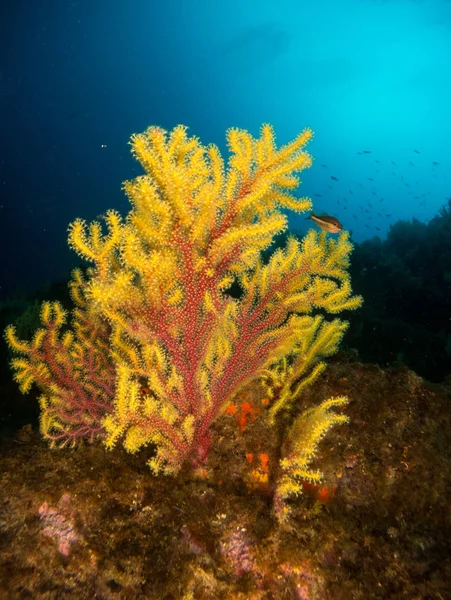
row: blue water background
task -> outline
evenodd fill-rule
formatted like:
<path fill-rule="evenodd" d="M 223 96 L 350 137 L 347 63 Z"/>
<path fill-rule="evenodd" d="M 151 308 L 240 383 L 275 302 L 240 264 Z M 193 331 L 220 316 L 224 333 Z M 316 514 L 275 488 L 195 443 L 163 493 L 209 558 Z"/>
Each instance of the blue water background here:
<path fill-rule="evenodd" d="M 312 169 L 303 173 L 300 194 L 313 197 L 315 212 L 338 216 L 357 242 L 378 234 L 383 240 L 391 224 L 400 219 L 430 220 L 451 194 L 451 2 L 443 0 L 348 1 L 180 0 L 120 0 L 40 1 L 19 0 L 2 3 L 0 15 L 1 64 L 0 69 L 0 252 L 0 295 L 4 297 L 66 276 L 78 259 L 67 246 L 67 226 L 76 216 L 90 220 L 112 207 L 126 214 L 128 206 L 120 184 L 142 171 L 129 154 L 128 137 L 154 123 L 168 129 L 182 122 L 205 143 L 215 143 L 225 152 L 225 130 L 232 126 L 245 128 L 257 135 L 262 122 L 273 123 L 280 144 L 290 141 L 303 127 L 312 127 L 316 136 L 309 148 L 315 159 Z M 301 217 L 290 217 L 290 226 L 304 233 L 311 224 Z"/>

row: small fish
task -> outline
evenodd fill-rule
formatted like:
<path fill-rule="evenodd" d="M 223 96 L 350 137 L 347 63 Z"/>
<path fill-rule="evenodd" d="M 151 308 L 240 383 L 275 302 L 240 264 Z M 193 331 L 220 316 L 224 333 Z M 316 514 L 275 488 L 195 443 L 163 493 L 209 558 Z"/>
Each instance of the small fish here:
<path fill-rule="evenodd" d="M 421 154 L 420 153 L 418 150 L 414 149 L 413 152 L 417 154 Z"/>
<path fill-rule="evenodd" d="M 362 155 L 362 152 L 357 152 L 358 155 Z"/>
<path fill-rule="evenodd" d="M 315 197 L 322 197 L 322 195 L 320 194 L 314 194 Z"/>
<path fill-rule="evenodd" d="M 329 216 L 325 215 L 318 216 L 312 213 L 306 220 L 311 220 L 315 222 L 321 229 L 330 233 L 339 233 L 343 228 L 341 223 L 334 217 Z"/>
<path fill-rule="evenodd" d="M 373 181 L 375 180 L 372 178 L 368 178 L 368 180 Z"/>
<path fill-rule="evenodd" d="M 439 166 L 440 164 L 440 163 L 433 161 L 432 164 L 434 166 Z"/>
<path fill-rule="evenodd" d="M 328 168 L 329 167 L 325 164 L 320 165 L 324 168 Z"/>
<path fill-rule="evenodd" d="M 335 181 L 339 181 L 339 179 L 337 177 L 333 176 L 330 177 L 330 178 Z"/>
<path fill-rule="evenodd" d="M 391 164 L 395 166 L 396 166 L 396 163 L 393 161 L 391 161 Z"/>
<path fill-rule="evenodd" d="M 375 162 L 379 164 L 380 162 L 380 161 L 376 159 Z"/>
<path fill-rule="evenodd" d="M 370 154 L 373 152 L 368 150 L 363 150 L 363 152 L 362 150 L 363 154 Z"/>
<path fill-rule="evenodd" d="M 414 166 L 415 166 L 413 162 L 409 161 L 409 165 Z"/>

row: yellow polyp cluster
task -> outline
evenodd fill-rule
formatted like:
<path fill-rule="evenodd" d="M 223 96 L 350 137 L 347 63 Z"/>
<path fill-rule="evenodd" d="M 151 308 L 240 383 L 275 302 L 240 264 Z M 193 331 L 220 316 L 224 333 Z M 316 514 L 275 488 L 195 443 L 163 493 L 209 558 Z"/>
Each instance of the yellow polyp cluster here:
<path fill-rule="evenodd" d="M 247 488 L 252 491 L 267 491 L 269 484 L 269 471 L 268 464 L 269 456 L 266 454 L 261 454 L 257 457 L 251 453 L 247 453 L 246 458 L 247 462 L 254 467 L 244 476 Z"/>
<path fill-rule="evenodd" d="M 60 329 L 66 323 L 66 312 L 59 302 L 44 302 L 41 308 L 41 312 L 40 316 L 43 327 L 37 330 L 31 342 L 23 342 L 17 338 L 15 327 L 10 324 L 5 331 L 5 338 L 11 350 L 22 355 L 22 357 L 13 359 L 11 365 L 15 372 L 14 377 L 19 386 L 22 393 L 26 393 L 30 390 L 33 383 L 44 381 L 50 383 L 51 379 L 48 367 L 44 360 L 45 354 L 40 352 L 45 341 L 55 349 L 57 343 Z"/>
<path fill-rule="evenodd" d="M 260 469 L 252 469 L 246 478 L 246 484 L 248 489 L 252 491 L 257 491 L 266 490 L 268 486 L 269 480 L 269 474 L 264 472 Z"/>
<path fill-rule="evenodd" d="M 321 482 L 323 475 L 319 470 L 312 470 L 310 466 L 314 459 L 319 444 L 330 428 L 334 425 L 347 422 L 348 418 L 344 415 L 331 412 L 332 408 L 344 406 L 349 400 L 345 397 L 332 398 L 313 408 L 306 410 L 296 418 L 288 433 L 284 446 L 280 463 L 282 475 L 278 483 L 277 493 L 282 499 L 302 492 L 302 481 L 315 483 Z"/>
<path fill-rule="evenodd" d="M 112 252 L 117 246 L 121 237 L 121 219 L 120 214 L 113 210 L 109 210 L 104 217 L 108 233 L 105 237 L 102 233 L 102 225 L 97 221 L 93 221 L 88 227 L 85 221 L 81 219 L 76 219 L 70 226 L 68 240 L 70 247 L 74 249 L 82 258 L 94 263 L 101 264 L 108 259 Z"/>

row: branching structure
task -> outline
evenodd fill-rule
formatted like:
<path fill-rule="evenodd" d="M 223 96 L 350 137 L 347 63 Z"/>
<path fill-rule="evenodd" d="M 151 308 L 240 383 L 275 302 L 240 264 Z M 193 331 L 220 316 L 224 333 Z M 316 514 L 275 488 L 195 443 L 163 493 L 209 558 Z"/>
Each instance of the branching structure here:
<path fill-rule="evenodd" d="M 288 228 L 282 208 L 304 213 L 311 208 L 310 200 L 291 195 L 299 183 L 298 173 L 311 165 L 311 156 L 303 149 L 313 134 L 307 129 L 292 142 L 277 149 L 272 128 L 266 124 L 256 140 L 246 131 L 232 129 L 226 134 L 231 156 L 226 166 L 216 146 L 204 146 L 180 125 L 168 133 L 156 126 L 131 138 L 132 151 L 146 173 L 123 185 L 133 207 L 124 222 L 114 210 L 105 215 L 106 230 L 97 220 L 89 225 L 78 219 L 70 226 L 69 245 L 92 264 L 84 290 L 88 307 L 84 314 L 100 322 L 109 335 L 108 372 L 101 378 L 108 383 L 108 400 L 102 412 L 88 415 L 100 432 L 109 448 L 120 441 L 132 453 L 150 443 L 156 447 L 156 456 L 149 464 L 155 472 L 176 473 L 187 460 L 195 465 L 205 460 L 209 450 L 211 425 L 241 388 L 252 380 L 264 380 L 272 399 L 268 415 L 273 422 L 281 410 L 291 406 L 304 386 L 312 382 L 325 367 L 324 358 L 335 352 L 347 325 L 338 319 L 326 320 L 324 315 L 358 307 L 362 300 L 352 294 L 347 268 L 352 247 L 347 232 L 332 240 L 326 233 L 310 231 L 301 244 L 291 237 L 285 249 L 274 252 L 267 263 L 262 262 L 262 251 L 269 247 L 275 235 Z M 52 417 L 43 428 L 43 434 L 57 442 L 59 428 L 73 413 L 58 412 L 58 399 L 42 401 L 43 412 Z M 12 363 L 18 379 L 23 381 L 34 360 L 29 346 L 22 346 L 10 328 L 7 336 L 13 348 L 29 357 Z M 43 319 L 48 331 L 32 343 L 37 349 L 52 329 L 51 319 Z M 241 288 L 240 298 L 234 298 L 228 291 L 234 282 Z M 100 384 L 88 374 L 83 377 L 92 390 Z M 73 337 L 63 338 L 61 345 L 70 349 Z M 44 385 L 35 372 L 32 380 Z"/>

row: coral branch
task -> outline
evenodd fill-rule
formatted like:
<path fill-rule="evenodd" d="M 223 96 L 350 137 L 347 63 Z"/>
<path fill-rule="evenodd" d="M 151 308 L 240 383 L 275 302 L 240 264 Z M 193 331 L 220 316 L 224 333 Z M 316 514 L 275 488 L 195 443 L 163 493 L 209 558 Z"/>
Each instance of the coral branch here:
<path fill-rule="evenodd" d="M 23 356 L 12 361 L 12 366 L 15 370 L 15 378 L 25 394 L 35 382 L 43 393 L 40 398 L 41 414 L 41 433 L 54 444 L 61 446 L 74 443 L 81 438 L 93 439 L 104 435 L 101 421 L 112 409 L 112 401 L 114 394 L 115 369 L 108 355 L 108 344 L 110 328 L 106 322 L 101 320 L 98 315 L 88 309 L 79 288 L 82 284 L 81 273 L 75 272 L 72 287 L 77 286 L 79 307 L 74 311 L 73 322 L 73 332 L 62 333 L 66 320 L 66 313 L 58 302 L 44 302 L 41 311 L 42 328 L 38 329 L 31 343 L 25 343 L 18 340 L 13 326 L 9 326 L 6 331 L 6 338 L 11 348 Z"/>

